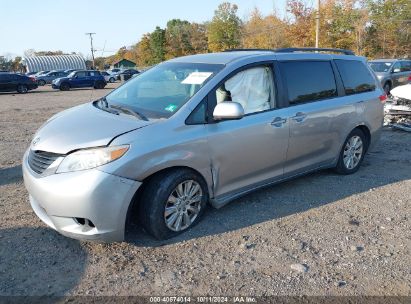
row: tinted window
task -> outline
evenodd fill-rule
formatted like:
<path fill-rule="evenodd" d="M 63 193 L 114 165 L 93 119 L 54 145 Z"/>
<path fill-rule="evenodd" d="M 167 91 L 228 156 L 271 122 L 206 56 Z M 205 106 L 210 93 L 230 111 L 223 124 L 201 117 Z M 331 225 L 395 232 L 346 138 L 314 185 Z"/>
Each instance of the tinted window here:
<path fill-rule="evenodd" d="M 288 62 L 282 62 L 280 65 L 281 71 L 286 80 L 289 100 L 290 104 L 295 104 L 330 98 L 337 96 L 337 90 L 333 70 L 330 62 L 326 61 L 292 61 Z"/>
<path fill-rule="evenodd" d="M 401 72 L 406 72 L 411 71 L 411 62 L 409 61 L 404 61 L 402 62 L 401 63 Z"/>
<path fill-rule="evenodd" d="M 374 91 L 376 87 L 375 80 L 371 73 L 367 68 L 361 61 L 341 60 L 334 60 L 337 66 L 343 82 L 346 94 L 348 95 L 370 91 Z"/>
<path fill-rule="evenodd" d="M 391 66 L 392 66 L 392 62 L 369 62 L 370 67 L 376 72 L 388 72 Z"/>
<path fill-rule="evenodd" d="M 76 75 L 78 77 L 85 77 L 86 76 L 86 72 L 77 72 Z"/>

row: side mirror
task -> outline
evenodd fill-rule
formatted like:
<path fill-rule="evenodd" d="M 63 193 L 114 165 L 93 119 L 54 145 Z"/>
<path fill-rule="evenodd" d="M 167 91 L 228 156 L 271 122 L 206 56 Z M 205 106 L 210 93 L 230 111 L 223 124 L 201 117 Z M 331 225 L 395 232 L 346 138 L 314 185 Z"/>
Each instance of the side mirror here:
<path fill-rule="evenodd" d="M 393 70 L 393 73 L 399 73 L 401 71 L 400 68 L 397 68 Z"/>
<path fill-rule="evenodd" d="M 236 102 L 222 102 L 217 104 L 213 112 L 213 118 L 216 120 L 232 120 L 241 119 L 244 115 L 244 110 L 241 104 Z"/>

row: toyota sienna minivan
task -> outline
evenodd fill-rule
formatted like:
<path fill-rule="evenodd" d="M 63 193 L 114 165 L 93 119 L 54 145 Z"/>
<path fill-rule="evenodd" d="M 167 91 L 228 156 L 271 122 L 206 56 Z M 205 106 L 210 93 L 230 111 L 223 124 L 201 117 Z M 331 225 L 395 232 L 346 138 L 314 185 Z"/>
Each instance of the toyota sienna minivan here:
<path fill-rule="evenodd" d="M 159 239 L 170 238 L 190 228 L 199 221 L 207 205 L 219 208 L 231 201 L 254 190 L 320 169 L 333 168 L 339 174 L 351 174 L 358 170 L 367 151 L 379 138 L 383 120 L 383 106 L 386 96 L 364 58 L 353 55 L 350 51 L 321 49 L 330 53 L 308 52 L 313 49 L 283 49 L 275 51 L 261 50 L 241 50 L 181 57 L 164 62 L 130 80 L 101 99 L 66 110 L 50 118 L 36 133 L 23 159 L 23 175 L 32 208 L 41 220 L 62 234 L 73 238 L 111 242 L 123 240 L 128 219 L 137 219 L 148 233 Z"/>

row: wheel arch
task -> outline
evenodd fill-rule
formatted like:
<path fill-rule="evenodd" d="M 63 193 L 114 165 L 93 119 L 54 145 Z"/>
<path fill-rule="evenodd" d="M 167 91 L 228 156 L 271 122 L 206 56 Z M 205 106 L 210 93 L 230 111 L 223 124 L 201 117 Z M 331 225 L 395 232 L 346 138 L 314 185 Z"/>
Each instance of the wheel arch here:
<path fill-rule="evenodd" d="M 210 189 L 210 185 L 204 175 L 199 171 L 189 166 L 175 165 L 176 166 L 171 166 L 156 170 L 156 171 L 151 173 L 151 174 L 146 176 L 142 181 L 142 185 L 138 188 L 129 204 L 126 217 L 126 230 L 130 225 L 130 221 L 132 220 L 132 216 L 136 213 L 139 205 L 141 196 L 145 189 L 148 184 L 153 177 L 170 172 L 174 170 L 188 170 L 194 173 L 198 176 L 204 181 L 207 186 L 209 194 L 209 199 L 211 195 Z"/>

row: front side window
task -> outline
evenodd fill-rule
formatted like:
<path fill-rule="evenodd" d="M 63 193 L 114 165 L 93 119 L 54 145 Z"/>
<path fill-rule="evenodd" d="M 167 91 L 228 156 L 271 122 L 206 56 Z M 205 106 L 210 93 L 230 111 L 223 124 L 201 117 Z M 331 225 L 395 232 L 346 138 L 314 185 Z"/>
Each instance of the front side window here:
<path fill-rule="evenodd" d="M 141 113 L 148 118 L 168 118 L 175 113 L 198 92 L 201 87 L 223 68 L 223 65 L 215 64 L 193 63 L 179 63 L 167 62 L 158 65 L 137 77 L 131 79 L 123 85 L 106 96 L 107 103 L 115 105 L 117 104 L 129 107 L 139 113 Z"/>
<path fill-rule="evenodd" d="M 330 61 L 289 61 L 287 62 L 281 62 L 280 65 L 281 72 L 286 81 L 289 103 L 292 105 L 330 98 L 336 97 L 338 94 L 334 74 Z"/>
<path fill-rule="evenodd" d="M 371 73 L 364 63 L 360 61 L 346 60 L 335 60 L 338 69 L 342 79 L 346 94 L 349 95 L 371 91 L 375 90 L 376 87 L 375 80 Z"/>
<path fill-rule="evenodd" d="M 411 71 L 411 61 L 405 61 L 401 62 L 401 72 L 406 72 Z"/>
<path fill-rule="evenodd" d="M 217 103 L 226 102 L 238 102 L 243 106 L 245 114 L 248 114 L 268 110 L 275 107 L 274 95 L 273 76 L 271 67 L 267 66 L 259 66 L 246 69 L 239 72 L 227 80 L 215 90 L 215 95 Z"/>
<path fill-rule="evenodd" d="M 77 72 L 76 75 L 77 78 L 84 77 L 86 76 L 86 72 Z"/>

